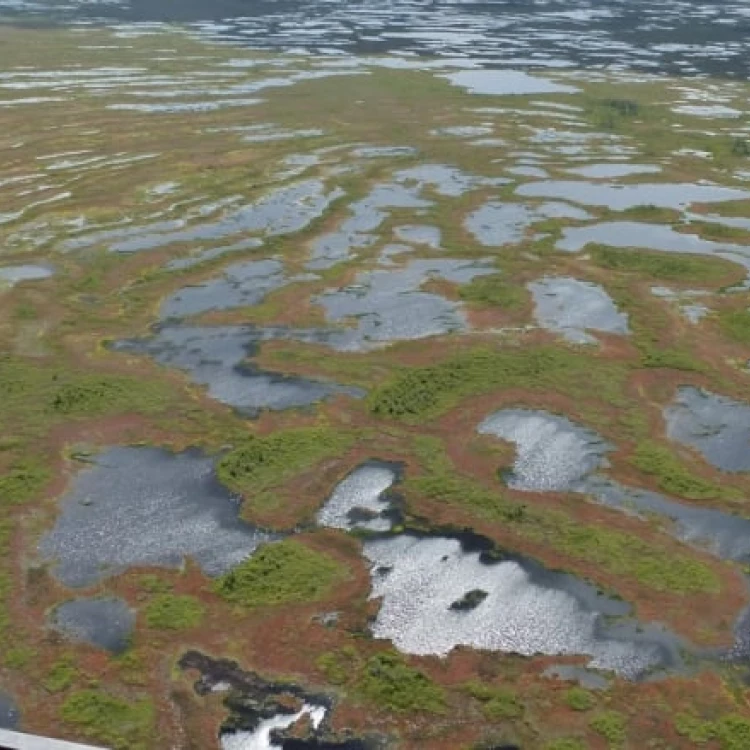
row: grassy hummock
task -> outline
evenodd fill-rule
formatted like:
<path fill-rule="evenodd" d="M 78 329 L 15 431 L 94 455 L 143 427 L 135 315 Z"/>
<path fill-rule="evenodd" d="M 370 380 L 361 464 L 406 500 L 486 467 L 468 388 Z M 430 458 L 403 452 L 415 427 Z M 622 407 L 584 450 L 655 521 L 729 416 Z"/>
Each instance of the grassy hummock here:
<path fill-rule="evenodd" d="M 352 442 L 352 436 L 343 431 L 325 427 L 301 428 L 281 431 L 262 437 L 251 435 L 220 460 L 216 469 L 219 479 L 231 489 L 259 504 L 268 504 L 271 491 L 302 471 L 310 469 L 322 460 L 343 453 Z"/>
<path fill-rule="evenodd" d="M 155 713 L 153 704 L 148 700 L 127 701 L 105 692 L 94 689 L 89 689 L 76 692 L 69 696 L 62 706 L 61 717 L 65 722 L 78 728 L 82 735 L 92 740 L 104 743 L 116 750 L 150 750 L 152 746 Z"/>
<path fill-rule="evenodd" d="M 409 666 L 401 656 L 393 652 L 385 652 L 371 657 L 366 663 L 359 687 L 365 697 L 380 707 L 395 712 L 423 712 L 439 714 L 446 710 L 444 691 L 436 685 L 422 672 Z"/>
<path fill-rule="evenodd" d="M 528 293 L 524 287 L 510 282 L 500 273 L 476 278 L 470 282 L 461 286 L 459 290 L 460 299 L 473 305 L 498 307 L 503 310 L 515 310 L 521 308 L 528 301 Z"/>
<path fill-rule="evenodd" d="M 511 688 L 490 686 L 475 679 L 464 686 L 467 693 L 480 702 L 482 712 L 487 719 L 493 721 L 516 719 L 523 715 L 524 709 L 515 692 Z"/>
<path fill-rule="evenodd" d="M 249 608 L 316 601 L 325 597 L 337 582 L 344 580 L 347 576 L 346 568 L 329 556 L 318 552 L 295 540 L 286 540 L 281 542 L 263 545 L 255 554 L 218 580 L 215 585 L 215 591 L 230 602 Z"/>
<path fill-rule="evenodd" d="M 184 595 L 164 594 L 158 596 L 148 603 L 145 610 L 146 621 L 149 627 L 168 630 L 181 630 L 193 628 L 200 624 L 206 608 L 194 597 Z"/>

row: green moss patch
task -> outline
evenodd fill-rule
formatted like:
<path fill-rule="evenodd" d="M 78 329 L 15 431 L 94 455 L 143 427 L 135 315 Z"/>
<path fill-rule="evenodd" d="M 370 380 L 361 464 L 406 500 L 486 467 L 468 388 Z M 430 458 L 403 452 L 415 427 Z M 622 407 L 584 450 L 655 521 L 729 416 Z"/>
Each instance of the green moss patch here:
<path fill-rule="evenodd" d="M 597 714 L 590 722 L 590 727 L 607 740 L 611 747 L 618 748 L 622 746 L 627 738 L 626 723 L 625 717 L 619 712 L 613 710 L 609 710 Z"/>
<path fill-rule="evenodd" d="M 596 701 L 594 695 L 589 691 L 583 688 L 577 687 L 572 687 L 565 694 L 565 702 L 570 708 L 576 711 L 585 711 L 590 709 L 595 705 Z"/>
<path fill-rule="evenodd" d="M 316 666 L 325 674 L 326 678 L 331 684 L 338 685 L 344 685 L 352 678 L 357 653 L 352 647 L 345 647 L 339 651 L 326 652 L 320 655 L 316 661 Z"/>
<path fill-rule="evenodd" d="M 194 597 L 183 595 L 163 594 L 150 601 L 145 609 L 146 621 L 149 627 L 168 630 L 181 630 L 193 628 L 200 624 L 205 612 L 203 605 Z"/>
<path fill-rule="evenodd" d="M 413 445 L 424 471 L 422 475 L 407 478 L 404 484 L 404 489 L 411 490 L 424 497 L 448 505 L 469 508 L 478 515 L 493 520 L 518 522 L 525 518 L 526 508 L 523 504 L 512 501 L 504 497 L 500 489 L 487 489 L 471 479 L 460 475 L 445 454 L 444 447 L 440 440 L 426 436 L 416 436 Z"/>
<path fill-rule="evenodd" d="M 273 504 L 277 498 L 271 491 L 301 472 L 310 469 L 324 459 L 340 455 L 347 450 L 354 438 L 347 433 L 327 427 L 316 427 L 281 431 L 264 437 L 250 436 L 220 460 L 217 469 L 219 479 L 231 489 L 251 499 L 253 504 L 265 507 Z"/>
<path fill-rule="evenodd" d="M 58 693 L 68 689 L 72 686 L 79 674 L 71 657 L 64 656 L 53 664 L 49 672 L 42 683 L 45 689 L 53 693 Z"/>
<path fill-rule="evenodd" d="M 22 433 L 39 434 L 52 423 L 76 417 L 93 417 L 125 413 L 153 414 L 165 410 L 174 400 L 173 390 L 161 383 L 127 376 L 88 373 L 77 370 L 44 365 L 16 357 L 0 357 L 0 398 L 3 404 L 2 422 L 13 421 Z"/>
<path fill-rule="evenodd" d="M 154 708 L 151 702 L 145 699 L 130 702 L 100 691 L 91 689 L 74 693 L 62 704 L 61 717 L 66 723 L 77 728 L 85 737 L 112 747 L 115 750 L 150 750 L 153 746 Z"/>
<path fill-rule="evenodd" d="M 0 477 L 0 504 L 7 505 L 15 505 L 22 504 L 36 497 L 51 479 L 52 475 L 47 465 L 36 459 L 28 458 L 12 465 L 8 471 Z"/>
<path fill-rule="evenodd" d="M 424 673 L 409 666 L 400 655 L 391 652 L 374 655 L 366 663 L 359 687 L 363 695 L 381 708 L 399 713 L 425 712 L 439 714 L 446 711 L 445 695 L 443 689 L 432 683 Z"/>
<path fill-rule="evenodd" d="M 478 681 L 472 681 L 463 686 L 467 693 L 480 702 L 483 715 L 490 721 L 496 721 L 520 718 L 523 714 L 524 710 L 523 704 L 518 698 L 515 692 L 511 688 L 490 686 Z"/>
<path fill-rule="evenodd" d="M 534 518 L 523 528 L 529 536 L 543 539 L 565 555 L 592 563 L 601 569 L 615 575 L 630 577 L 655 590 L 681 594 L 704 593 L 719 593 L 720 581 L 712 569 L 692 557 L 664 550 L 633 535 L 613 530 L 597 524 L 584 525 L 560 513 L 550 513 Z"/>
<path fill-rule="evenodd" d="M 524 286 L 511 282 L 502 274 L 481 276 L 460 287 L 459 295 L 462 300 L 473 305 L 497 307 L 504 310 L 516 310 L 522 308 L 528 300 L 528 294 Z"/>
<path fill-rule="evenodd" d="M 325 597 L 337 582 L 345 579 L 349 573 L 345 567 L 327 555 L 315 551 L 298 541 L 288 540 L 264 545 L 253 556 L 219 579 L 215 585 L 216 592 L 229 601 L 247 607 L 257 607 L 316 601 Z"/>
<path fill-rule="evenodd" d="M 587 750 L 588 745 L 580 740 L 573 738 L 559 738 L 545 745 L 543 750 Z"/>

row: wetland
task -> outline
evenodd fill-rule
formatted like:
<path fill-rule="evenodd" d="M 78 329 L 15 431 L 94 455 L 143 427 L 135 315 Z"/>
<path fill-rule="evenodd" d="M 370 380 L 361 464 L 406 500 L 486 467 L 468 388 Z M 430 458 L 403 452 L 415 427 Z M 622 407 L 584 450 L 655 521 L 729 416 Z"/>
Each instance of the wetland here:
<path fill-rule="evenodd" d="M 636 750 L 644 747 L 736 750 L 750 746 L 750 369 L 750 91 L 745 10 L 740 3 L 534 2 L 279 3 L 0 0 L 0 503 L 0 726 L 121 750 L 396 749 Z"/>

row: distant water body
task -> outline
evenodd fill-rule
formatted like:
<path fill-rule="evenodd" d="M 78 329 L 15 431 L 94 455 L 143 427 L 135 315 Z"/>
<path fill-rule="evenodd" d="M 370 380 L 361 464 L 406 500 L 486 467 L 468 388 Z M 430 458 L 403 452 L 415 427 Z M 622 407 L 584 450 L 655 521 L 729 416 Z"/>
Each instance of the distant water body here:
<path fill-rule="evenodd" d="M 0 0 L 0 19 L 22 22 L 186 23 L 211 37 L 265 49 L 305 51 L 328 54 L 403 54 L 459 56 L 474 59 L 483 64 L 540 67 L 625 68 L 674 75 L 709 75 L 744 79 L 750 77 L 750 4 L 745 0 L 571 0 L 355 0 Z"/>

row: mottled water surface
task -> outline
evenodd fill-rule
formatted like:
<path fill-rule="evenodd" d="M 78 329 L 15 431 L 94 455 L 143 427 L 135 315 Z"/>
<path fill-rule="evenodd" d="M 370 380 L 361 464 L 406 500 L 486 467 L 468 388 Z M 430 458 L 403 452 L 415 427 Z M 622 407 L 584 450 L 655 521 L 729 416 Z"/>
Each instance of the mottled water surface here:
<path fill-rule="evenodd" d="M 119 598 L 97 598 L 93 599 L 77 599 L 66 602 L 55 608 L 50 617 L 50 625 L 68 638 L 75 641 L 82 641 L 114 653 L 121 653 L 127 649 L 130 644 L 130 638 L 135 622 L 135 614 L 125 601 Z"/>
<path fill-rule="evenodd" d="M 365 529 L 372 531 L 388 531 L 392 526 L 392 521 L 386 514 L 391 508 L 387 492 L 397 480 L 396 467 L 380 462 L 371 461 L 358 467 L 336 486 L 333 492 L 317 515 L 317 522 L 322 526 L 346 530 Z"/>
<path fill-rule="evenodd" d="M 711 465 L 728 472 L 750 472 L 750 404 L 741 403 L 727 397 L 701 389 L 687 386 L 679 389 L 674 401 L 665 411 L 668 436 L 673 440 L 695 448 Z"/>
<path fill-rule="evenodd" d="M 590 666 L 613 671 L 634 679 L 650 669 L 674 666 L 680 662 L 676 641 L 664 631 L 623 618 L 630 611 L 627 604 L 602 595 L 594 588 L 571 576 L 550 572 L 532 562 L 518 558 L 493 563 L 484 561 L 478 552 L 465 550 L 459 540 L 440 537 L 423 538 L 405 534 L 392 538 L 366 541 L 363 552 L 372 565 L 373 589 L 371 597 L 383 599 L 372 630 L 375 637 L 391 639 L 399 649 L 408 653 L 445 655 L 458 645 L 530 655 L 539 653 L 552 655 L 581 654 L 591 656 Z M 472 610 L 459 609 L 454 605 L 473 590 L 482 590 L 487 596 Z M 608 624 L 606 616 L 617 619 Z"/>
<path fill-rule="evenodd" d="M 546 277 L 528 284 L 535 303 L 535 316 L 541 326 L 557 332 L 571 342 L 584 344 L 597 343 L 596 339 L 586 331 L 590 330 L 624 335 L 629 332 L 627 315 L 619 311 L 605 290 L 593 283 L 565 277 Z"/>
<path fill-rule="evenodd" d="M 239 519 L 239 501 L 219 483 L 214 472 L 214 460 L 194 450 L 176 454 L 156 448 L 137 448 L 119 447 L 110 449 L 98 456 L 94 465 L 80 471 L 60 502 L 61 508 L 55 527 L 40 540 L 39 551 L 41 558 L 50 564 L 53 575 L 70 588 L 88 586 L 132 567 L 157 567 L 180 568 L 188 557 L 194 559 L 208 576 L 220 575 L 244 559 L 271 536 Z"/>

